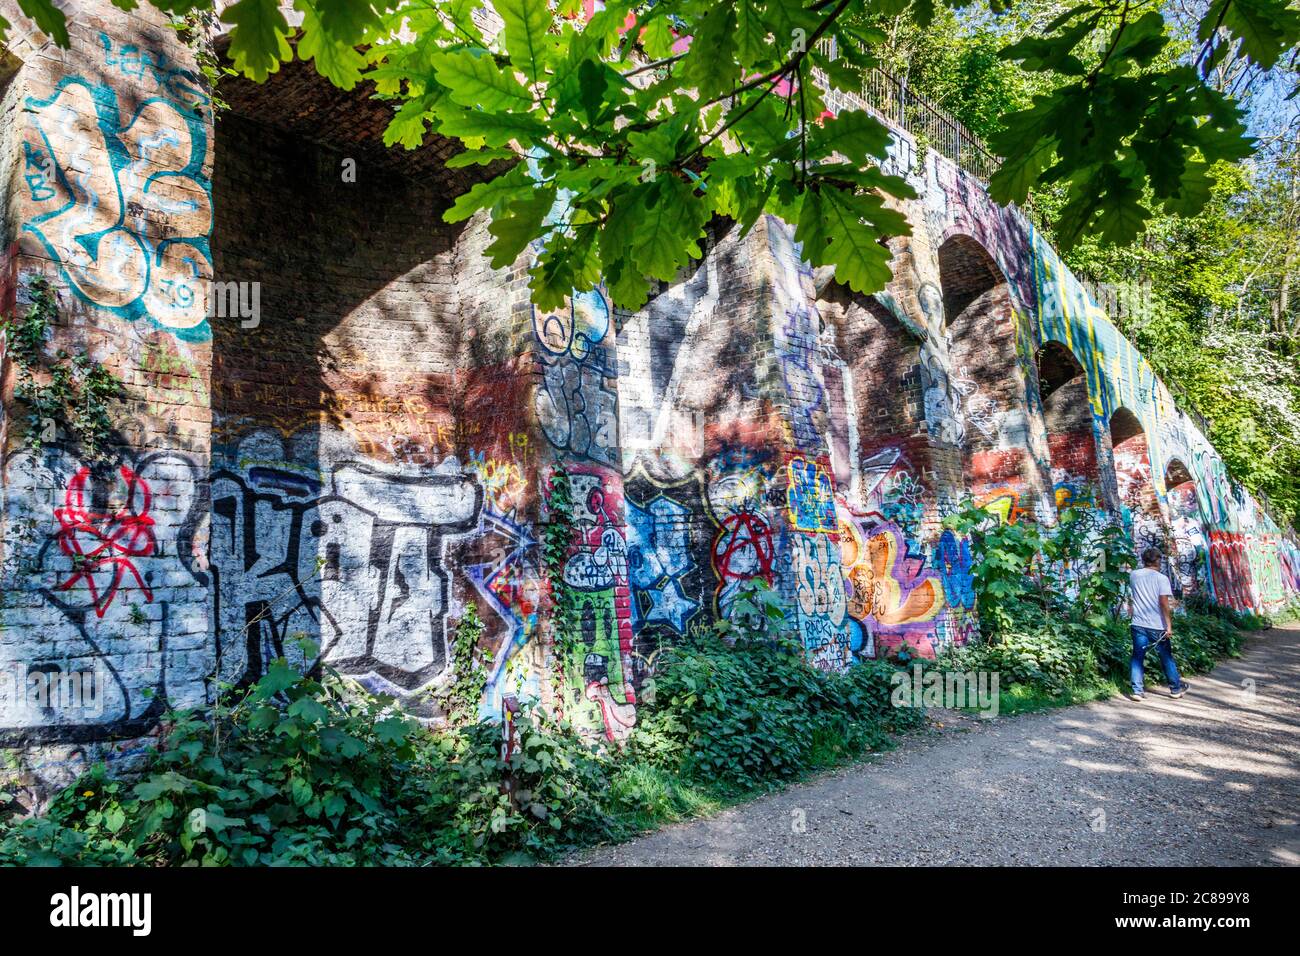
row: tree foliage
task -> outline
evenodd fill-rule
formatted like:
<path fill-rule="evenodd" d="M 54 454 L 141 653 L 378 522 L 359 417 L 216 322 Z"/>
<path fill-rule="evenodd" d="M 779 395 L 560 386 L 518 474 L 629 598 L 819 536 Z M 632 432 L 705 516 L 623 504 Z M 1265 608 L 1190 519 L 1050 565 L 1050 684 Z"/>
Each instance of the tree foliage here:
<path fill-rule="evenodd" d="M 890 133 L 866 112 L 826 110 L 827 90 L 858 93 L 866 73 L 882 62 L 983 137 L 1004 160 L 989 186 L 995 200 L 1027 203 L 1074 267 L 1094 279 L 1150 285 L 1152 306 L 1120 323 L 1158 369 L 1211 422 L 1211 435 L 1236 474 L 1295 514 L 1300 508 L 1300 444 L 1296 357 L 1300 323 L 1291 289 L 1296 268 L 1300 154 L 1295 127 L 1258 129 L 1245 108 L 1271 97 L 1267 111 L 1282 115 L 1295 86 L 1300 14 L 1288 0 L 664 0 L 610 0 L 594 12 L 581 0 L 495 0 L 487 17 L 481 0 L 239 0 L 221 10 L 232 70 L 260 82 L 296 56 L 344 90 L 361 85 L 394 108 L 384 141 L 394 148 L 417 148 L 435 134 L 459 141 L 454 167 L 518 159 L 456 199 L 444 215 L 455 222 L 487 210 L 492 264 L 508 266 L 531 247 L 530 292 L 542 309 L 601 282 L 617 306 L 639 307 L 655 280 L 669 280 L 701 252 L 707 222 L 724 216 L 747 230 L 766 212 L 794 223 L 805 257 L 860 293 L 878 291 L 890 277 L 886 238 L 910 231 L 897 201 L 913 195 L 905 181 L 881 171 Z M 58 44 L 69 43 L 64 14 L 49 0 L 20 0 L 21 11 Z M 214 9 L 213 0 L 151 0 L 174 17 Z"/>
<path fill-rule="evenodd" d="M 747 229 L 765 212 L 796 224 L 806 257 L 860 293 L 876 291 L 887 281 L 889 256 L 881 240 L 909 232 L 895 201 L 912 195 L 905 182 L 880 171 L 889 133 L 866 113 L 828 114 L 825 89 L 857 93 L 889 40 L 873 20 L 899 18 L 924 31 L 950 15 L 932 0 L 611 0 L 589 17 L 581 0 L 496 0 L 500 29 L 483 29 L 479 0 L 294 0 L 295 27 L 275 0 L 238 0 L 220 13 L 229 30 L 232 68 L 258 82 L 297 56 L 344 90 L 366 81 L 395 107 L 386 142 L 414 149 L 436 132 L 464 145 L 460 165 L 520 156 L 530 158 L 462 196 L 448 214 L 455 219 L 490 210 L 493 264 L 508 264 L 537 242 L 530 285 L 536 305 L 555 308 L 572 291 L 603 282 L 616 304 L 634 308 L 645 301 L 652 280 L 668 280 L 700 253 L 705 224 L 725 215 Z M 1024 202 L 1033 188 L 1060 184 L 1066 191 L 1055 234 L 1066 247 L 1089 235 L 1117 244 L 1133 240 L 1157 211 L 1194 215 L 1210 200 L 1213 162 L 1240 160 L 1253 150 L 1236 100 L 1206 80 L 1229 55 L 1272 69 L 1300 40 L 1300 17 L 1281 0 L 1212 0 L 1196 23 L 1196 56 L 1166 60 L 1174 19 L 1152 0 L 1087 0 L 1068 4 L 1032 35 L 1020 36 L 996 54 L 1028 73 L 1056 77 L 1020 109 L 984 119 L 1004 163 L 990 185 L 998 200 Z M 60 44 L 69 42 L 62 14 L 49 0 L 22 0 L 23 11 Z M 172 15 L 213 8 L 213 0 L 151 0 Z M 990 14 L 1005 15 L 1030 4 L 989 0 Z M 967 8 L 968 0 L 944 0 L 947 8 Z M 114 0 L 128 10 L 137 0 Z"/>

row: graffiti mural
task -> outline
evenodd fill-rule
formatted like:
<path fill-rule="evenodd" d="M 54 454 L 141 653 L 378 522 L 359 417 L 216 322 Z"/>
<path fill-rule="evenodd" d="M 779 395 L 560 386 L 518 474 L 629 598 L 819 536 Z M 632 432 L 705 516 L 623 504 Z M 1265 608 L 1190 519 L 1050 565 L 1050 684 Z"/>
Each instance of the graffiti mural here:
<path fill-rule="evenodd" d="M 205 634 L 208 578 L 195 554 L 202 549 L 200 477 L 191 458 L 177 453 L 157 453 L 101 465 L 82 464 L 64 449 L 52 448 L 38 455 L 22 452 L 6 461 L 9 510 L 6 527 L 3 604 L 6 623 L 22 630 L 23 642 L 0 642 L 0 747 L 32 742 L 85 743 L 127 738 L 148 733 L 169 708 L 202 705 L 211 668 L 210 638 Z M 79 680 L 88 694 L 81 707 L 32 706 L 19 681 L 12 681 L 17 668 L 29 678 Z M 52 508 L 41 488 L 63 488 Z"/>
<path fill-rule="evenodd" d="M 750 582 L 760 579 L 769 585 L 774 585 L 776 547 L 773 522 L 766 505 L 769 489 L 775 478 L 769 457 L 760 452 L 721 455 L 710 464 L 706 498 L 710 515 L 717 530 L 712 543 L 711 561 L 717 584 L 715 595 L 715 612 L 721 619 L 732 619 L 733 604 L 738 591 Z"/>
<path fill-rule="evenodd" d="M 563 570 L 563 579 L 576 598 L 577 628 L 568 659 L 562 662 L 574 723 L 590 730 L 602 729 L 607 739 L 616 740 L 626 735 L 635 724 L 636 707 L 627 541 L 621 517 L 624 511 L 620 476 L 615 471 L 594 466 L 574 466 L 569 474 L 573 504 L 573 545 Z"/>
<path fill-rule="evenodd" d="M 49 99 L 27 98 L 37 141 L 28 148 L 50 158 L 53 180 L 42 178 L 32 195 L 37 211 L 22 228 L 36 237 L 59 266 L 70 288 L 85 302 L 128 319 L 144 318 L 187 339 L 208 338 L 204 285 L 212 270 L 209 237 L 212 226 L 211 186 L 207 171 L 209 126 L 189 105 L 161 96 L 146 99 L 130 110 L 112 87 L 93 84 L 79 77 L 65 77 Z"/>
<path fill-rule="evenodd" d="M 395 473 L 360 461 L 337 465 L 324 480 L 285 463 L 218 469 L 212 474 L 210 546 L 219 677 L 236 684 L 256 679 L 270 661 L 284 656 L 305 669 L 313 664 L 298 644 L 304 637 L 318 644 L 319 658 L 373 691 L 408 699 L 443 675 L 447 667 L 448 574 L 443 565 L 444 539 L 473 530 L 479 521 L 483 488 L 453 462 L 424 476 Z M 423 702 L 413 699 L 408 705 L 419 714 Z"/>
<path fill-rule="evenodd" d="M 1184 482 L 1168 489 L 1166 498 L 1170 517 L 1170 561 L 1179 586 L 1185 596 L 1203 593 L 1208 588 L 1207 573 L 1209 555 L 1194 484 L 1190 482 Z"/>
<path fill-rule="evenodd" d="M 688 623 L 700 606 L 698 601 L 687 596 L 683 583 L 693 567 L 689 537 L 690 510 L 668 497 L 658 496 L 642 507 L 629 500 L 627 512 L 629 578 L 635 598 L 632 605 L 632 624 L 635 632 L 645 624 L 663 622 L 679 634 L 685 634 Z"/>
<path fill-rule="evenodd" d="M 801 457 L 794 457 L 788 464 L 789 485 L 787 492 L 788 515 L 794 530 L 818 533 L 833 533 L 838 529 L 835 514 L 835 501 L 830 478 L 825 467 L 820 462 L 810 461 Z"/>
<path fill-rule="evenodd" d="M 848 588 L 848 613 L 858 624 L 851 650 L 864 656 L 876 656 L 882 652 L 895 649 L 905 642 L 924 653 L 933 653 L 936 643 L 933 623 L 945 605 L 945 590 L 938 574 L 927 567 L 924 556 L 915 552 L 901 528 L 893 523 L 855 515 L 841 502 L 839 539 L 844 579 Z"/>

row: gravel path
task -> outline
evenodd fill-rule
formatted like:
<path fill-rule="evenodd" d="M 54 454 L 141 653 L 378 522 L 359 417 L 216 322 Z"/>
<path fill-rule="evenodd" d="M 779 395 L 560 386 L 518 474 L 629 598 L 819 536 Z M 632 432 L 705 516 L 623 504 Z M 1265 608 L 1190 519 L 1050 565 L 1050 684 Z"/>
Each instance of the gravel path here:
<path fill-rule="evenodd" d="M 568 860 L 571 865 L 1203 865 L 1300 864 L 1300 626 L 1290 625 L 1252 636 L 1242 657 L 1194 680 L 1188 696 L 1174 701 L 1159 687 L 1140 704 L 1121 698 L 1037 715 L 979 720 L 944 711 L 933 715 L 929 729 L 907 739 L 898 750 L 696 822 L 672 826 L 629 843 L 587 851 Z M 1254 680 L 1253 699 L 1242 682 Z"/>

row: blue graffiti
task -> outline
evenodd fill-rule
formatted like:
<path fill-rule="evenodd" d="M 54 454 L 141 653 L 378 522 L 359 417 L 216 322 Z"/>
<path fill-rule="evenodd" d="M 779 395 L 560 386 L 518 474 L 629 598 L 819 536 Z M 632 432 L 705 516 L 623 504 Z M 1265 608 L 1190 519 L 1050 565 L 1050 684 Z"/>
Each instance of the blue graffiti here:
<path fill-rule="evenodd" d="M 973 608 L 975 603 L 974 579 L 971 572 L 972 558 L 969 539 L 957 537 L 953 531 L 945 530 L 940 537 L 935 548 L 933 562 L 940 576 L 948 604 L 952 607 Z"/>
<path fill-rule="evenodd" d="M 658 621 L 668 624 L 679 633 L 685 633 L 687 623 L 699 608 L 699 603 L 685 595 L 681 579 L 692 570 L 692 563 L 689 552 L 689 509 L 670 499 L 659 495 L 643 509 L 629 499 L 627 506 L 628 573 L 634 598 L 632 602 L 632 625 L 635 632 L 643 625 Z"/>

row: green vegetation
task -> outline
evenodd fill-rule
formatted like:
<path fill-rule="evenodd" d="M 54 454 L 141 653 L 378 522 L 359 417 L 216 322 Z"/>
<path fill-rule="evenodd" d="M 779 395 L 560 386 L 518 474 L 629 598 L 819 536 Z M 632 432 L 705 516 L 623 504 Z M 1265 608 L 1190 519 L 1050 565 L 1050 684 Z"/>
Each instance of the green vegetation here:
<path fill-rule="evenodd" d="M 1123 604 L 1128 569 L 1133 563 L 1130 541 L 1113 525 L 1089 529 L 1090 509 L 1066 509 L 1058 528 L 1043 529 L 1031 523 L 1002 524 L 969 503 L 946 524 L 972 536 L 973 567 L 983 642 L 948 651 L 924 665 L 944 671 L 998 673 L 1001 697 L 999 712 L 1010 714 L 1108 697 L 1126 687 L 1132 644 L 1127 620 L 1115 611 Z M 1237 657 L 1246 631 L 1271 627 L 1268 618 L 1238 612 L 1194 598 L 1176 615 L 1173 652 L 1182 674 L 1207 672 L 1222 657 Z M 1163 680 L 1163 675 L 1148 663 L 1147 680 Z"/>
<path fill-rule="evenodd" d="M 489 863 L 545 859 L 578 847 L 630 837 L 647 828 L 706 812 L 779 783 L 889 745 L 888 733 L 920 724 L 922 711 L 889 707 L 891 664 L 873 662 L 839 675 L 810 670 L 797 647 L 746 638 L 714 627 L 662 653 L 642 723 L 622 750 L 597 748 L 537 709 L 526 708 L 515 722 L 517 735 L 509 761 L 502 760 L 502 726 L 479 722 L 445 730 L 424 729 L 331 676 L 320 680 L 299 675 L 281 659 L 255 685 L 208 713 L 171 714 L 162 745 L 138 778 L 113 780 L 101 764 L 58 794 L 43 817 L 0 821 L 0 864 L 164 865 L 375 864 L 399 865 Z"/>
<path fill-rule="evenodd" d="M 333 675 L 303 677 L 281 659 L 250 689 L 228 692 L 211 711 L 169 714 L 161 745 L 137 776 L 115 780 L 101 764 L 56 796 L 42 818 L 21 817 L 11 805 L 0 822 L 0 864 L 173 865 L 396 865 L 514 863 L 548 859 L 576 848 L 628 838 L 650 827 L 709 812 L 782 783 L 892 745 L 890 735 L 922 724 L 923 708 L 894 706 L 892 696 L 906 652 L 896 661 L 863 661 L 841 674 L 808 668 L 802 647 L 779 636 L 784 618 L 775 594 L 758 583 L 737 597 L 737 619 L 699 628 L 680 644 L 663 648 L 643 688 L 638 727 L 621 748 L 601 748 L 537 708 L 526 707 L 516 718 L 506 759 L 501 724 L 478 721 L 470 696 L 483 688 L 473 652 L 482 623 L 468 614 L 456 631 L 455 659 L 469 676 L 448 694 L 459 724 L 443 730 L 423 727 Z M 948 523 L 974 540 L 976 591 L 985 640 L 921 663 L 925 670 L 998 673 L 1003 714 L 1110 696 L 1120 684 L 1130 655 L 1127 627 L 1113 612 L 1122 595 L 1128 542 L 1111 527 L 1087 529 L 1084 511 L 1068 511 L 1057 529 L 999 522 L 969 505 Z M 1196 673 L 1239 651 L 1243 630 L 1268 624 L 1262 619 L 1200 604 L 1179 616 L 1173 650 L 1183 672 Z"/>
<path fill-rule="evenodd" d="M 8 318 L 0 317 L 0 333 L 17 369 L 15 396 L 28 408 L 26 439 L 32 450 L 39 450 L 44 443 L 56 441 L 59 427 L 87 461 L 98 462 L 108 460 L 114 433 L 111 406 L 123 397 L 123 384 L 104 365 L 94 362 L 84 353 L 73 355 L 62 349 L 50 356 L 43 349 L 59 319 L 56 294 L 45 277 L 35 276 L 27 280 L 28 308 Z"/>

